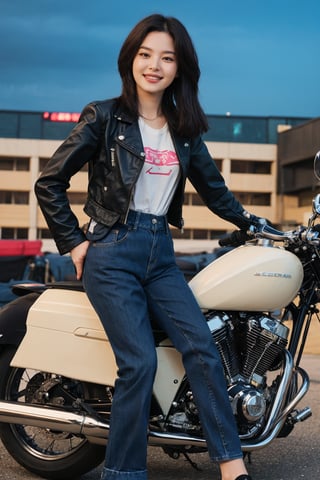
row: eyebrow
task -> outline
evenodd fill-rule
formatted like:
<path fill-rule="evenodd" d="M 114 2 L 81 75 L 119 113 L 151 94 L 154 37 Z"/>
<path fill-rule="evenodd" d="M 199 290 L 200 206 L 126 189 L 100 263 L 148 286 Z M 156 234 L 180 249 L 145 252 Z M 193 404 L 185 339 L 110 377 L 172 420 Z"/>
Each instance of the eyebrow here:
<path fill-rule="evenodd" d="M 151 50 L 153 49 L 146 46 L 141 45 L 139 48 L 140 49 L 144 49 L 149 51 L 153 51 Z M 175 52 L 173 51 L 168 50 L 166 51 L 160 52 L 162 53 L 175 55 Z"/>

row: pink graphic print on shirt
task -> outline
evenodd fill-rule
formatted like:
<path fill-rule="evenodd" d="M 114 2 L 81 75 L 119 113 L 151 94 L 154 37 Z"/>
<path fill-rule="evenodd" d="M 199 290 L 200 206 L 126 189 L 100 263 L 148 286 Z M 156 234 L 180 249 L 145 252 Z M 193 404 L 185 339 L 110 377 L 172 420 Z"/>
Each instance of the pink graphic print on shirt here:
<path fill-rule="evenodd" d="M 179 162 L 176 154 L 174 151 L 166 150 L 161 151 L 153 149 L 147 146 L 145 149 L 146 158 L 145 156 L 145 163 L 151 165 L 146 171 L 147 174 L 156 175 L 164 175 L 169 176 L 172 172 L 174 166 L 179 165 Z"/>

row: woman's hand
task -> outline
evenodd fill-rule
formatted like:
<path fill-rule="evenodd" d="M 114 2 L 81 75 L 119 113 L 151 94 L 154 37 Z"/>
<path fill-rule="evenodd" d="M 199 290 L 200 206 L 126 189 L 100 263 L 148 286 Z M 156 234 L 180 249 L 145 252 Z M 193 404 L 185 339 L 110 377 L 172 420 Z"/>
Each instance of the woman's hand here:
<path fill-rule="evenodd" d="M 82 277 L 84 262 L 87 252 L 87 250 L 89 246 L 89 241 L 85 241 L 74 247 L 70 252 L 71 258 L 75 267 L 76 271 L 76 277 L 79 281 Z"/>

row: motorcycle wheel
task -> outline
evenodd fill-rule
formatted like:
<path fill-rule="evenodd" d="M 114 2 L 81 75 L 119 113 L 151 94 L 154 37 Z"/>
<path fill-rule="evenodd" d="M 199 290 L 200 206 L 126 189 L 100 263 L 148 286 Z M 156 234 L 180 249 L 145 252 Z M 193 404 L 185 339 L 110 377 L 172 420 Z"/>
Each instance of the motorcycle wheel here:
<path fill-rule="evenodd" d="M 0 437 L 4 446 L 12 457 L 27 470 L 44 478 L 55 480 L 71 479 L 76 478 L 95 468 L 103 461 L 105 454 L 105 446 L 90 444 L 85 437 L 67 432 L 23 425 L 0 423 Z M 10 367 L 10 362 L 15 352 L 15 348 L 8 348 L 2 355 L 0 359 L 0 398 L 5 401 L 12 401 L 30 403 L 36 403 L 36 399 L 32 397 L 39 388 L 43 380 L 49 381 L 57 376 L 51 374 L 29 369 Z M 64 379 L 71 384 L 75 383 L 78 391 L 84 401 L 97 398 L 97 388 L 99 396 L 104 391 L 104 402 L 108 403 L 110 408 L 112 402 L 106 398 L 106 388 L 83 382 L 75 382 L 70 379 Z"/>

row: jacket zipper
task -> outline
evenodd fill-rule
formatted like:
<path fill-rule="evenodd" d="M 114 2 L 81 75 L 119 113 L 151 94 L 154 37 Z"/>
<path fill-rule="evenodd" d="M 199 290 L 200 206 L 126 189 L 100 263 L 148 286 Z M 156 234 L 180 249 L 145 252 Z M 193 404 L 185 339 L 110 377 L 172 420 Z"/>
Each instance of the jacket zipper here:
<path fill-rule="evenodd" d="M 131 189 L 129 198 L 128 205 L 125 215 L 121 217 L 121 219 L 125 225 L 126 221 L 127 222 L 128 215 L 130 210 L 130 203 L 132 199 L 133 195 L 133 190 L 136 183 L 136 181 L 135 180 Z M 119 139 L 119 135 L 116 141 L 122 148 L 123 148 L 135 156 L 137 156 L 137 155 L 137 151 L 125 143 L 120 140 Z M 111 164 L 114 160 L 115 163 L 115 150 L 113 147 L 111 150 Z M 138 155 L 142 159 L 144 159 L 144 152 L 139 154 Z M 141 167 L 136 177 L 137 179 L 142 169 L 142 164 Z"/>
<path fill-rule="evenodd" d="M 111 161 L 111 165 L 113 169 L 114 168 L 116 164 L 115 157 L 115 148 L 110 148 Z"/>
<path fill-rule="evenodd" d="M 128 216 L 130 209 L 130 203 L 133 197 L 133 191 L 136 184 L 136 182 L 142 170 L 142 165 L 141 167 L 131 188 L 130 193 L 127 210 L 126 211 L 123 222 L 125 224 L 127 221 Z M 132 151 L 131 153 L 133 153 Z"/>
<path fill-rule="evenodd" d="M 183 168 L 178 154 L 178 149 L 176 143 L 176 141 L 173 134 L 171 134 L 171 137 L 175 150 L 177 156 L 179 161 L 181 172 Z M 182 236 L 184 233 L 184 220 L 182 216 L 180 219 L 180 232 Z M 182 203 L 182 209 L 183 207 L 183 201 Z"/>

